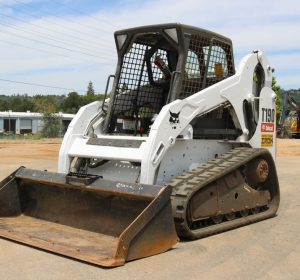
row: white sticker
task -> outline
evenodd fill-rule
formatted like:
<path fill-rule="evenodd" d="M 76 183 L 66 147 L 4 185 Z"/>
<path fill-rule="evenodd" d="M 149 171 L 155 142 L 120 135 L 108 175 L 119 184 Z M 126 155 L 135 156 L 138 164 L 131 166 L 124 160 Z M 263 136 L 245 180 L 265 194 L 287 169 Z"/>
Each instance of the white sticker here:
<path fill-rule="evenodd" d="M 124 119 L 123 122 L 123 130 L 135 130 L 135 124 L 136 124 L 135 120 L 128 120 Z"/>

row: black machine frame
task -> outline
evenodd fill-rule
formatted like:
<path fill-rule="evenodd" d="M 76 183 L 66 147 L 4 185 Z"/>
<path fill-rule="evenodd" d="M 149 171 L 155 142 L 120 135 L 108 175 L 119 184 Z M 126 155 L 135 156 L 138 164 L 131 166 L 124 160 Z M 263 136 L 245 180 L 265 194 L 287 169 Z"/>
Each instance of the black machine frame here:
<path fill-rule="evenodd" d="M 154 25 L 122 30 L 115 32 L 115 40 L 118 53 L 118 62 L 105 121 L 104 132 L 110 134 L 125 134 L 140 135 L 147 134 L 156 114 L 158 114 L 163 106 L 177 99 L 183 99 L 234 74 L 235 70 L 231 40 L 219 34 L 195 27 L 175 23 L 171 24 Z"/>

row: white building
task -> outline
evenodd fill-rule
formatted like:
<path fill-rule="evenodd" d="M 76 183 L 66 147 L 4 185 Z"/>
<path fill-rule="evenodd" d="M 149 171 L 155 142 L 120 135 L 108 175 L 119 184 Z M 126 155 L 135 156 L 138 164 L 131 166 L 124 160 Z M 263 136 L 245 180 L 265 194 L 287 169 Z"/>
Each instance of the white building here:
<path fill-rule="evenodd" d="M 30 133 L 34 134 L 41 131 L 43 128 L 43 115 L 39 113 L 34 113 L 29 111 L 25 112 L 18 112 L 7 111 L 3 112 L 0 112 L 0 133 L 10 132 L 14 134 L 25 134 Z M 60 112 L 57 114 L 61 119 L 62 123 L 60 133 L 64 134 L 69 124 L 75 115 L 71 114 L 65 114 Z"/>

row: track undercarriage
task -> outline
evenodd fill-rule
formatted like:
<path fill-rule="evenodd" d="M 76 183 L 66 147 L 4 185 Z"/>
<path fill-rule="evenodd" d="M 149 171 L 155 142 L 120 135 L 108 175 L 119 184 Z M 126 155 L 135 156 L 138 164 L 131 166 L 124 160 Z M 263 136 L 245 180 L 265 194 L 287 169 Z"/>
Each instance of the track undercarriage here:
<path fill-rule="evenodd" d="M 173 212 L 177 233 L 181 238 L 192 239 L 196 239 L 262 220 L 274 216 L 278 208 L 279 202 L 279 187 L 274 162 L 270 154 L 265 149 L 237 148 L 201 166 L 174 179 L 170 184 L 173 188 L 172 199 Z"/>

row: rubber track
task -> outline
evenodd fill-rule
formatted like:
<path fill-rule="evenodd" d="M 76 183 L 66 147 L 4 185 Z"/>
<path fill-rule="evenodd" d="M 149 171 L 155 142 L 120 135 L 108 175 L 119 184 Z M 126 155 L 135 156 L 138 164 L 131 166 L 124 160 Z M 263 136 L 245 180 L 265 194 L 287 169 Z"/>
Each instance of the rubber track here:
<path fill-rule="evenodd" d="M 195 239 L 207 236 L 257 221 L 255 219 L 243 218 L 238 218 L 232 221 L 222 223 L 198 229 L 190 229 L 186 220 L 186 212 L 190 198 L 200 189 L 214 181 L 237 169 L 251 160 L 265 153 L 266 149 L 241 148 L 237 148 L 229 151 L 221 156 L 175 178 L 168 184 L 173 187 L 173 191 L 171 197 L 174 218 L 177 234 L 181 237 L 189 239 Z"/>

